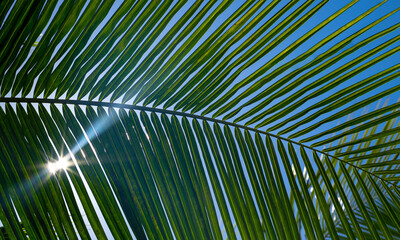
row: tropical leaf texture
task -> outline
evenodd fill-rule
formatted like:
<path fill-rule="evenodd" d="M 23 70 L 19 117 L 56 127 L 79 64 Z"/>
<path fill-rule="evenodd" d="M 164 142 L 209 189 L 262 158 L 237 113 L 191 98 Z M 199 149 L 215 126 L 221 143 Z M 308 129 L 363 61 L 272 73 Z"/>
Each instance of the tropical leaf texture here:
<path fill-rule="evenodd" d="M 0 239 L 328 239 L 400 239 L 400 150 L 399 102 L 400 46 L 400 3 L 396 1 L 198 1 L 194 2 L 178 1 L 40 1 L 0 1 L 0 16 Z M 53 173 L 48 167 L 61 161 L 69 165 Z"/>

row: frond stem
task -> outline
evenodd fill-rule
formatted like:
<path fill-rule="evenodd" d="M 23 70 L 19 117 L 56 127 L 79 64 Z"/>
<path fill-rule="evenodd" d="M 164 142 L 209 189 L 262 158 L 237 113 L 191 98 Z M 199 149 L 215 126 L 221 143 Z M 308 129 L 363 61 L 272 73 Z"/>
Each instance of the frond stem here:
<path fill-rule="evenodd" d="M 258 133 L 263 134 L 303 147 L 337 160 L 353 167 L 357 169 L 367 173 L 376 178 L 386 182 L 391 185 L 397 187 L 395 184 L 358 166 L 327 153 L 322 151 L 287 138 L 264 131 L 250 127 L 217 119 L 211 118 L 209 117 L 182 112 L 164 109 L 141 106 L 134 105 L 109 102 L 90 101 L 84 100 L 58 99 L 27 98 L 5 97 L 0 97 L 0 102 L 9 103 L 38 103 L 57 104 L 80 105 L 92 106 L 105 107 L 120 108 L 134 110 L 139 110 L 164 114 L 176 115 L 186 117 L 208 121 L 222 124 L 243 129 Z"/>

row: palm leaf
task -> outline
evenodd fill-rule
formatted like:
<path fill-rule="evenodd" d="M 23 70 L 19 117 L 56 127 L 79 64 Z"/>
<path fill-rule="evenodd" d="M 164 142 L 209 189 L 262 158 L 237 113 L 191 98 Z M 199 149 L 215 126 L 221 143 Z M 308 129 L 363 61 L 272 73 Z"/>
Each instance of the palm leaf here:
<path fill-rule="evenodd" d="M 0 239 L 109 239 L 265 239 L 343 239 L 399 239 L 400 221 L 397 217 L 400 207 L 398 144 L 399 140 L 398 103 L 392 101 L 371 111 L 360 112 L 380 100 L 398 98 L 399 54 L 399 4 L 395 1 L 369 2 L 289 1 L 204 2 L 88 1 L 70 1 L 1 2 L 0 65 Z M 65 168 L 51 172 L 49 166 L 62 162 Z M 348 115 L 353 117 L 332 127 Z"/>

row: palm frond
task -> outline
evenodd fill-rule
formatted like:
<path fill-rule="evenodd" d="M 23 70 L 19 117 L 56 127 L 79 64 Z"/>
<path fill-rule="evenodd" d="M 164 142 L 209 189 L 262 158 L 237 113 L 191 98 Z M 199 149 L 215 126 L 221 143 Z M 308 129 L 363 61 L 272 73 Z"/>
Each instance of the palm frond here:
<path fill-rule="evenodd" d="M 246 1 L 242 3 L 231 1 L 186 2 L 158 1 L 68 1 L 4 1 L 0 3 L 0 133 L 0 239 L 31 239 L 177 239 L 326 239 L 399 239 L 400 221 L 396 214 L 400 211 L 399 168 L 399 103 L 392 100 L 384 106 L 362 114 L 361 110 L 383 99 L 397 99 L 399 91 L 399 13 L 400 5 L 395 1 L 383 1 L 376 4 L 366 1 L 331 2 L 327 1 Z M 65 169 L 50 171 L 48 166 L 62 160 Z M 354 115 L 351 119 L 331 127 L 349 115 Z"/>

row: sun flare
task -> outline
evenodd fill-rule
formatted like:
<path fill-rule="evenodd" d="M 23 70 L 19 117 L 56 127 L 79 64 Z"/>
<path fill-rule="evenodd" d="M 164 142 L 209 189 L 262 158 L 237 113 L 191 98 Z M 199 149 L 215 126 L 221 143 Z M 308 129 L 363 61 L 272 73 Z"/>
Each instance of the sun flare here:
<path fill-rule="evenodd" d="M 47 167 L 50 173 L 55 174 L 57 171 L 62 169 L 65 170 L 69 167 L 71 163 L 67 157 L 63 157 L 58 160 L 59 161 L 53 162 L 49 162 L 47 165 Z"/>

